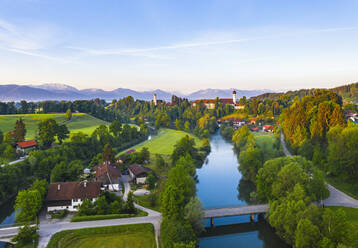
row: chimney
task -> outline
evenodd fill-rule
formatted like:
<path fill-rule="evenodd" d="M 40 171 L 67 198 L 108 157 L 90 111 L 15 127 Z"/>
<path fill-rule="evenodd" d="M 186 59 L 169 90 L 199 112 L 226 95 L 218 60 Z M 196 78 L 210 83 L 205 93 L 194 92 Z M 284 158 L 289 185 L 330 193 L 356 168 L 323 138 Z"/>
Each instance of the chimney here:
<path fill-rule="evenodd" d="M 59 192 L 60 188 L 61 190 L 61 185 L 59 183 L 57 188 Z"/>
<path fill-rule="evenodd" d="M 154 93 L 153 98 L 153 102 L 156 107 L 157 105 L 157 97 L 156 93 Z"/>
<path fill-rule="evenodd" d="M 234 89 L 233 94 L 233 103 L 236 104 L 236 92 Z"/>

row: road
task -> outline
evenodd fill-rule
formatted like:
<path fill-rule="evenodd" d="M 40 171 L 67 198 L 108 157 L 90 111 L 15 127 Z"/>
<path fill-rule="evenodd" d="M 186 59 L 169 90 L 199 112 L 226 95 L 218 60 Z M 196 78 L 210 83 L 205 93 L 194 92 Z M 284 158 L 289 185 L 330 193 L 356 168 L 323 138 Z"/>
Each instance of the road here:
<path fill-rule="evenodd" d="M 139 209 L 148 213 L 148 216 L 144 217 L 137 217 L 117 219 L 95 221 L 77 222 L 72 223 L 68 221 L 58 222 L 54 224 L 46 222 L 40 222 L 39 232 L 40 236 L 39 244 L 38 248 L 45 248 L 53 235 L 58 232 L 66 230 L 86 228 L 122 225 L 134 224 L 149 223 L 153 224 L 155 231 L 155 237 L 158 248 L 159 240 L 161 219 L 162 219 L 161 213 L 148 209 L 137 204 L 134 206 Z M 129 184 L 130 178 L 124 175 L 121 179 L 124 184 L 125 191 L 122 199 L 126 200 L 129 193 L 131 189 Z"/>
<path fill-rule="evenodd" d="M 329 206 L 342 206 L 347 207 L 358 208 L 358 200 L 352 198 L 341 191 L 335 188 L 331 185 L 327 183 L 329 191 L 330 191 L 330 195 L 328 198 L 323 201 L 324 205 Z M 284 136 L 282 132 L 281 133 L 281 142 L 284 154 L 291 157 L 292 156 L 288 149 L 286 145 Z"/>

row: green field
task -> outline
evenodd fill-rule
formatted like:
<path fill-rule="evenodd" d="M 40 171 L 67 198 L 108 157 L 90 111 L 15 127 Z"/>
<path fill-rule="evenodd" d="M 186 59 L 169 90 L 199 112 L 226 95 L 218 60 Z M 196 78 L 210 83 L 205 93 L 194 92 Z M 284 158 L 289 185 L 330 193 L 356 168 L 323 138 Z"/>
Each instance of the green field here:
<path fill-rule="evenodd" d="M 154 136 L 151 140 L 148 140 L 130 148 L 126 150 L 134 149 L 138 151 L 139 150 L 144 147 L 147 147 L 150 153 L 153 154 L 171 155 L 174 149 L 174 145 L 182 138 L 188 135 L 192 138 L 194 138 L 196 146 L 200 147 L 202 143 L 200 139 L 190 134 L 183 131 L 174 130 L 170 129 L 160 129 L 158 135 Z"/>
<path fill-rule="evenodd" d="M 358 228 L 358 209 L 346 207 L 328 207 L 331 209 L 337 211 L 339 209 L 343 209 L 346 214 L 348 221 L 351 222 L 355 230 L 357 230 Z"/>
<path fill-rule="evenodd" d="M 74 230 L 63 231 L 55 234 L 50 241 L 47 247 L 52 248 L 68 248 L 72 247 L 77 248 L 85 248 L 89 247 L 94 248 L 100 248 L 104 247 L 113 248 L 155 248 L 156 246 L 154 234 L 154 229 L 152 224 L 137 224 L 133 225 L 112 226 L 93 228 L 89 228 Z"/>
<path fill-rule="evenodd" d="M 82 132 L 87 134 L 91 134 L 99 125 L 103 124 L 107 124 L 107 122 L 98 119 L 90 115 L 82 113 L 73 113 L 72 119 L 69 121 L 67 121 L 64 113 L 60 113 L 56 114 L 35 114 L 13 115 L 0 115 L 0 130 L 5 133 L 13 130 L 16 122 L 20 117 L 23 119 L 27 129 L 26 139 L 33 139 L 35 136 L 38 127 L 38 123 L 43 120 L 50 118 L 54 119 L 57 123 L 62 124 L 66 124 L 71 133 Z"/>
<path fill-rule="evenodd" d="M 265 161 L 269 159 L 274 158 L 281 155 L 280 154 L 280 153 L 274 146 L 276 138 L 276 136 L 272 134 L 262 133 L 253 133 L 257 144 L 259 148 L 263 151 Z"/>

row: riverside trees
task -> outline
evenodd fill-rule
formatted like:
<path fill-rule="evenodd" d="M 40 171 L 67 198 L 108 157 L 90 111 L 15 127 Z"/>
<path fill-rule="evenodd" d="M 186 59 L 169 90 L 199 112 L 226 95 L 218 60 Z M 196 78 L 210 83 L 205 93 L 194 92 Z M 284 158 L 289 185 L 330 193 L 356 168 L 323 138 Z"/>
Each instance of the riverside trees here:
<path fill-rule="evenodd" d="M 195 243 L 197 242 L 197 236 L 203 229 L 202 219 L 203 215 L 201 202 L 199 200 L 196 196 L 196 184 L 193 178 L 193 170 L 195 173 L 195 160 L 191 156 L 191 154 L 197 154 L 198 152 L 189 137 L 185 137 L 176 144 L 176 148 L 173 154 L 173 167 L 169 170 L 168 179 L 165 183 L 164 189 L 160 196 L 161 200 L 161 208 L 163 216 L 162 229 L 162 242 L 164 247 L 172 248 L 181 247 L 195 247 Z M 189 146 L 192 150 L 188 150 Z"/>

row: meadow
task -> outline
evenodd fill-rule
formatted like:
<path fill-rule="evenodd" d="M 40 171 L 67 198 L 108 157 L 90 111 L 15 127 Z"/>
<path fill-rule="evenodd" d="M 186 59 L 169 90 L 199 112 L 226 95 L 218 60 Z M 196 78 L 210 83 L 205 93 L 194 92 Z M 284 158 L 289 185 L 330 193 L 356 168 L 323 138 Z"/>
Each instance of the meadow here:
<path fill-rule="evenodd" d="M 0 115 L 0 130 L 5 133 L 10 131 L 14 129 L 15 124 L 18 119 L 22 118 L 26 126 L 27 133 L 26 134 L 26 139 L 34 139 L 38 128 L 38 123 L 43 120 L 50 118 L 54 119 L 57 123 L 66 125 L 71 133 L 82 132 L 87 134 L 91 134 L 99 125 L 103 124 L 107 125 L 108 123 L 92 116 L 87 114 L 81 113 L 73 113 L 71 120 L 67 121 L 64 113 L 57 113 L 53 114 L 30 114 L 8 115 Z"/>
<path fill-rule="evenodd" d="M 280 151 L 275 148 L 275 143 L 277 140 L 277 136 L 271 133 L 258 133 L 254 132 L 253 134 L 255 138 L 256 142 L 258 146 L 263 152 L 265 161 L 269 159 L 277 157 L 282 155 Z"/>
<path fill-rule="evenodd" d="M 200 139 L 190 134 L 183 131 L 168 129 L 162 128 L 164 129 L 160 129 L 157 135 L 152 137 L 152 139 L 143 142 L 126 150 L 134 149 L 138 151 L 142 148 L 146 146 L 151 154 L 171 155 L 174 149 L 174 145 L 181 139 L 187 135 L 188 135 L 192 138 L 194 138 L 196 146 L 199 147 L 203 144 L 202 143 Z"/>
<path fill-rule="evenodd" d="M 113 226 L 90 228 L 63 231 L 55 234 L 51 239 L 47 247 L 54 248 L 68 248 L 72 247 L 81 248 L 89 247 L 94 248 L 106 247 L 111 248 L 155 248 L 156 246 L 154 234 L 154 229 L 152 224 L 136 224 L 132 225 Z"/>

